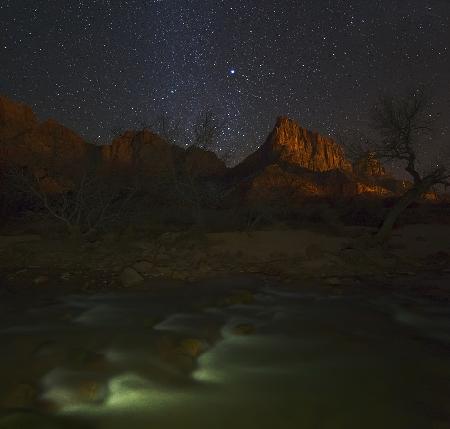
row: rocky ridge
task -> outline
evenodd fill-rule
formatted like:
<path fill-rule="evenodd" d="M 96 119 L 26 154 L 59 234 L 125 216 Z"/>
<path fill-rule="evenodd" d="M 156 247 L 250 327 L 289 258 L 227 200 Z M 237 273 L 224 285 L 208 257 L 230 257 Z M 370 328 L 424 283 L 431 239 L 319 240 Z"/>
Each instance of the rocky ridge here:
<path fill-rule="evenodd" d="M 263 199 L 274 193 L 287 192 L 295 198 L 310 196 L 324 196 L 369 194 L 383 196 L 392 194 L 384 169 L 373 155 L 352 165 L 346 158 L 342 147 L 330 138 L 305 129 L 289 118 L 280 117 L 263 145 L 234 168 L 228 169 L 215 153 L 196 147 L 183 148 L 170 144 L 151 130 L 127 131 L 114 139 L 110 145 L 97 148 L 106 171 L 114 174 L 119 171 L 132 172 L 138 171 L 147 177 L 162 177 L 181 170 L 194 177 L 209 177 L 220 178 L 231 184 L 238 184 L 246 199 Z M 31 108 L 0 96 L 0 122 L 1 160 L 32 169 L 36 175 L 45 176 L 51 170 L 67 171 L 74 168 L 93 147 L 71 130 L 50 119 L 40 124 Z M 57 190 L 58 186 L 54 184 L 53 189 Z"/>

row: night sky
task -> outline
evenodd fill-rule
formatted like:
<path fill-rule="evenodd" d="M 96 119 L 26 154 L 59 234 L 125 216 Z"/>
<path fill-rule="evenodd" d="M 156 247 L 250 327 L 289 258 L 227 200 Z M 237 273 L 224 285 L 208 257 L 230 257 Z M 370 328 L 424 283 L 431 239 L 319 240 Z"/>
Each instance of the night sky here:
<path fill-rule="evenodd" d="M 381 90 L 395 90 L 419 83 L 429 85 L 436 96 L 436 110 L 448 119 L 450 115 L 450 0 L 313 0 L 298 1 L 290 0 L 101 0 L 0 0 L 0 93 L 32 105 L 42 119 L 51 116 L 91 140 L 107 141 L 113 128 L 133 128 L 162 112 L 180 119 L 187 129 L 200 111 L 212 108 L 228 121 L 216 151 L 230 153 L 234 162 L 260 145 L 279 115 L 288 115 L 306 127 L 332 135 L 345 128 L 365 128 L 366 111 Z M 438 139 L 448 137 L 448 120 Z"/>

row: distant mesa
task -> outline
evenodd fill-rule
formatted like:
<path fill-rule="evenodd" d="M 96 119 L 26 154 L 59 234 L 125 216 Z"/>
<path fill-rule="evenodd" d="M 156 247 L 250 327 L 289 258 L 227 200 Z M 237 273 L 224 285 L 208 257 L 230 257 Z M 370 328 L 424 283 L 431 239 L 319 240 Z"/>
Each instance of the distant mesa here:
<path fill-rule="evenodd" d="M 52 172 L 72 174 L 74 168 L 80 168 L 88 152 L 97 151 L 104 165 L 104 170 L 114 173 L 134 170 L 138 168 L 140 172 L 148 176 L 158 176 L 172 174 L 175 169 L 186 169 L 193 175 L 197 177 L 220 176 L 225 174 L 226 168 L 225 164 L 215 153 L 198 148 L 185 149 L 170 144 L 156 134 L 148 130 L 127 131 L 114 139 L 110 145 L 96 147 L 88 143 L 76 133 L 51 119 L 40 123 L 30 107 L 12 100 L 0 95 L 0 162 L 6 163 L 28 169 L 48 183 L 52 182 L 51 189 L 55 191 L 66 189 L 67 180 L 62 180 L 66 185 L 58 187 L 48 175 Z"/>
<path fill-rule="evenodd" d="M 75 168 L 90 150 L 97 150 L 104 170 L 112 174 L 119 172 L 132 173 L 138 169 L 143 175 L 157 177 L 173 174 L 174 171 L 182 171 L 198 178 L 215 178 L 236 191 L 245 199 L 260 199 L 271 198 L 281 194 L 296 198 L 308 196 L 350 196 L 364 194 L 383 196 L 395 194 L 399 189 L 399 181 L 388 176 L 380 162 L 372 155 L 358 161 L 352 165 L 346 158 L 342 147 L 332 139 L 308 130 L 287 117 L 278 117 L 274 128 L 263 145 L 234 168 L 227 168 L 215 153 L 193 146 L 186 149 L 172 145 L 150 130 L 128 131 L 117 137 L 107 146 L 95 147 L 87 143 L 76 133 L 53 120 L 40 123 L 30 107 L 0 96 L 0 161 L 28 168 L 37 174 L 44 175 L 57 168 L 64 170 L 68 164 Z M 52 184 L 55 191 L 59 186 Z"/>
<path fill-rule="evenodd" d="M 2 141 L 15 137 L 17 135 L 37 126 L 37 119 L 32 109 L 27 105 L 13 101 L 6 97 L 0 96 L 0 138 Z"/>
<path fill-rule="evenodd" d="M 112 170 L 123 169 L 132 169 L 139 168 L 144 175 L 151 176 L 169 175 L 181 168 L 197 177 L 224 176 L 226 169 L 225 163 L 213 152 L 196 147 L 190 147 L 186 149 L 168 143 L 161 137 L 147 129 L 137 131 L 127 131 L 113 140 L 111 145 L 102 146 L 102 157 Z"/>

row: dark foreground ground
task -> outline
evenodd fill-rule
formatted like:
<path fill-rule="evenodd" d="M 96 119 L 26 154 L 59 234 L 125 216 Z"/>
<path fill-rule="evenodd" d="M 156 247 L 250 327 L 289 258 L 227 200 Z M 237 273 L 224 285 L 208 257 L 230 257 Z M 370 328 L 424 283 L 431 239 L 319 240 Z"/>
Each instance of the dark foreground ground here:
<path fill-rule="evenodd" d="M 88 292 L 123 289 L 145 289 L 156 280 L 169 280 L 189 284 L 204 279 L 247 273 L 264 275 L 275 279 L 280 283 L 312 283 L 332 286 L 337 291 L 367 283 L 367 279 L 388 285 L 391 278 L 399 276 L 433 278 L 446 275 L 450 270 L 450 225 L 411 225 L 395 230 L 392 238 L 384 246 L 369 246 L 371 228 L 345 227 L 338 230 L 308 229 L 276 229 L 245 232 L 201 233 L 191 231 L 171 232 L 156 235 L 151 233 L 103 234 L 88 240 L 73 239 L 64 235 L 53 235 L 22 233 L 0 235 L 0 294 L 16 293 L 24 287 L 41 295 L 48 288 L 61 288 L 65 291 L 83 291 Z M 449 289 L 440 283 L 426 289 L 416 285 L 424 295 L 433 295 L 438 299 L 449 300 Z"/>

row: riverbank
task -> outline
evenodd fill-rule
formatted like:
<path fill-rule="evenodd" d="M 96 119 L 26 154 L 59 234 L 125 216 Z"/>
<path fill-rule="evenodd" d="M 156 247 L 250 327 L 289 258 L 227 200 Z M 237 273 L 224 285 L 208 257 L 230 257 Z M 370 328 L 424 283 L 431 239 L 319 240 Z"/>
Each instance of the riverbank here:
<path fill-rule="evenodd" d="M 92 242 L 70 239 L 64 236 L 49 238 L 34 234 L 0 235 L 0 253 L 1 293 L 13 293 L 24 288 L 39 291 L 49 288 L 61 288 L 66 291 L 79 291 L 92 292 L 102 290 L 143 289 L 155 288 L 162 281 L 188 285 L 201 280 L 241 274 L 257 274 L 272 278 L 284 285 L 314 284 L 332 287 L 337 291 L 370 283 L 380 283 L 388 287 L 392 278 L 407 277 L 409 287 L 427 278 L 445 278 L 450 272 L 450 225 L 411 225 L 395 231 L 393 238 L 384 246 L 368 247 L 368 238 L 373 231 L 368 228 L 344 228 L 338 231 L 321 231 L 317 229 L 292 230 L 284 229 L 247 232 L 200 233 L 190 231 L 165 233 L 157 236 L 129 235 L 115 236 L 111 234 L 97 237 Z M 443 299 L 450 299 L 450 288 L 438 280 L 435 285 L 421 292 Z"/>

